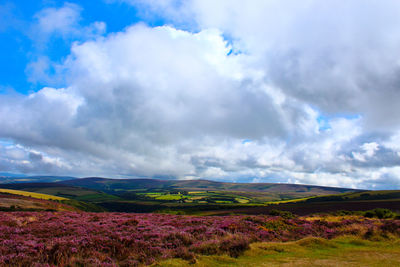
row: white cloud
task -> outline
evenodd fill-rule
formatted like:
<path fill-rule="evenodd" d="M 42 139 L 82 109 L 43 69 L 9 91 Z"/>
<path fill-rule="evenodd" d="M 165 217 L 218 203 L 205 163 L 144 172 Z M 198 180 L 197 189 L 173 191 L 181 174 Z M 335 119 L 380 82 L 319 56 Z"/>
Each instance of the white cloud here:
<path fill-rule="evenodd" d="M 41 38 L 48 37 L 52 35 L 56 35 L 60 36 L 64 38 L 74 37 L 89 36 L 95 36 L 99 34 L 104 34 L 106 26 L 104 22 L 97 21 L 85 27 L 81 26 L 80 24 L 82 8 L 78 5 L 71 3 L 66 2 L 62 7 L 58 8 L 47 8 L 42 10 L 35 15 L 37 22 L 33 30 L 35 35 L 39 34 Z"/>
<path fill-rule="evenodd" d="M 353 157 L 357 160 L 359 161 L 366 162 L 367 160 L 367 158 L 372 158 L 370 157 L 374 156 L 376 151 L 379 150 L 379 144 L 376 143 L 376 142 L 373 142 L 369 143 L 365 143 L 359 147 L 363 150 L 363 153 L 357 152 L 352 152 Z"/>
<path fill-rule="evenodd" d="M 30 61 L 27 65 L 25 70 L 29 82 L 34 83 L 45 84 L 49 86 L 57 86 L 64 83 L 63 70 L 61 64 L 64 59 L 53 56 L 58 54 L 54 52 L 60 49 L 65 45 L 67 49 L 74 42 L 86 41 L 100 37 L 106 32 L 106 24 L 100 21 L 96 21 L 87 25 L 83 25 L 81 14 L 83 10 L 79 5 L 67 2 L 62 6 L 57 8 L 53 7 L 46 8 L 36 13 L 30 27 L 28 34 L 33 42 L 33 50 L 29 55 Z M 55 42 L 59 47 L 51 47 Z"/>
<path fill-rule="evenodd" d="M 400 2 L 374 0 L 366 2 L 362 0 L 348 1 L 329 0 L 325 1 L 309 0 L 303 1 L 255 0 L 245 4 L 241 1 L 223 0 L 219 1 L 203 0 L 191 0 L 179 5 L 168 5 L 178 11 L 192 15 L 184 17 L 200 29 L 209 28 L 217 28 L 233 40 L 233 46 L 257 59 L 254 63 L 265 70 L 269 81 L 282 89 L 285 95 L 290 95 L 316 106 L 322 111 L 330 113 L 365 114 L 364 120 L 365 126 L 372 130 L 377 128 L 388 130 L 400 126 L 400 118 L 393 113 L 400 111 L 397 103 L 400 98 L 398 87 L 398 79 L 400 71 L 399 58 L 397 57 L 400 38 L 397 30 L 400 26 Z M 170 16 L 171 12 L 159 11 L 166 2 L 151 1 L 147 3 L 157 15 L 173 20 L 178 16 Z M 138 1 L 127 1 L 134 5 Z M 176 25 L 181 25 L 177 20 Z"/>
<path fill-rule="evenodd" d="M 80 19 L 81 8 L 77 4 L 66 3 L 63 7 L 59 8 L 48 8 L 43 10 L 39 12 L 36 16 L 38 22 L 38 26 L 41 31 L 47 34 L 59 33 L 61 35 L 73 33 L 75 31 Z"/>
<path fill-rule="evenodd" d="M 69 174 L 117 176 L 135 175 L 144 176 L 168 175 L 180 178 L 211 178 L 224 180 L 289 182 L 352 187 L 387 188 L 398 186 L 399 122 L 396 114 L 399 97 L 396 85 L 399 59 L 394 56 L 400 37 L 394 30 L 400 22 L 395 12 L 396 3 L 370 1 L 360 12 L 356 1 L 340 5 L 333 1 L 255 1 L 244 4 L 240 1 L 194 1 L 129 1 L 136 5 L 151 7 L 148 15 L 167 16 L 173 24 L 176 14 L 192 14 L 180 17 L 174 26 L 150 27 L 140 24 L 129 27 L 123 31 L 73 44 L 68 58 L 57 67 L 67 85 L 60 89 L 46 87 L 28 96 L 0 97 L 0 138 L 11 140 L 17 149 L 18 160 L 10 154 L 0 157 L 0 170 L 6 165 L 28 173 L 51 172 Z M 38 21 L 51 21 L 54 14 L 58 14 L 54 26 L 41 26 L 44 32 L 63 35 L 74 34 L 80 19 L 79 7 L 66 3 L 62 8 L 39 13 Z M 32 67 L 39 77 L 49 65 L 45 60 Z M 189 25 L 197 25 L 190 31 L 183 30 Z M 336 15 L 339 11 L 344 16 L 339 20 Z"/>

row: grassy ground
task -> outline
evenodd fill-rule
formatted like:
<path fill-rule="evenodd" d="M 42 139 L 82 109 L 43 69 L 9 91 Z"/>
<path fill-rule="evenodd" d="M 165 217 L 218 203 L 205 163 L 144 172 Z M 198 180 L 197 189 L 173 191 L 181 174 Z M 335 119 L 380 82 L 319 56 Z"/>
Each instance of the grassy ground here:
<path fill-rule="evenodd" d="M 8 193 L 0 193 L 0 211 L 42 211 L 46 210 L 59 211 L 76 211 L 80 209 L 67 204 L 63 202 L 69 202 L 70 200 L 53 201 L 45 198 L 42 196 L 39 198 L 30 197 L 19 194 L 12 194 Z"/>
<path fill-rule="evenodd" d="M 52 183 L 20 183 L 18 184 L 0 184 L 0 188 L 5 189 L 19 190 L 24 191 L 36 193 L 43 194 L 51 195 L 68 199 L 74 199 L 79 201 L 92 202 L 115 201 L 121 199 L 115 195 L 111 195 L 101 191 L 97 191 L 90 189 L 69 186 Z"/>
<path fill-rule="evenodd" d="M 273 203 L 275 204 L 284 203 L 304 201 L 313 196 L 312 193 L 306 192 L 295 192 L 283 194 L 276 192 L 262 192 L 232 191 L 190 191 L 180 190 L 182 191 L 172 190 L 155 189 L 153 190 L 126 190 L 128 191 L 119 190 L 115 191 L 123 194 L 118 195 L 122 198 L 126 197 L 123 192 L 135 193 L 137 195 L 130 194 L 128 199 L 147 200 L 155 200 L 159 202 L 193 203 L 211 203 L 234 204 L 238 204 L 261 205 Z"/>
<path fill-rule="evenodd" d="M 73 199 L 57 196 L 40 193 L 9 189 L 0 189 L 0 208 L 6 208 L 16 207 L 13 209 L 20 210 L 44 210 L 48 209 L 57 210 L 66 210 L 73 211 L 77 210 L 99 212 L 105 211 L 104 209 L 92 203 L 88 202 L 84 202 Z M 50 201 L 43 202 L 48 199 Z M 28 197 L 25 199 L 22 197 Z"/>
<path fill-rule="evenodd" d="M 190 192 L 183 194 L 178 193 L 176 194 L 172 194 L 168 191 L 164 192 L 153 192 L 139 193 L 141 195 L 152 198 L 156 200 L 176 201 L 180 201 L 186 203 L 209 203 L 207 202 L 216 203 L 226 203 L 230 204 L 237 203 L 247 203 L 251 200 L 249 198 L 241 196 L 241 192 L 222 192 L 200 191 Z"/>
<path fill-rule="evenodd" d="M 27 191 L 42 194 L 44 194 L 73 199 L 80 201 L 94 202 L 103 201 L 109 201 L 118 200 L 119 198 L 115 196 L 107 194 L 103 192 L 99 192 L 88 189 L 74 187 L 62 186 L 57 187 L 47 187 L 23 188 L 20 190 Z"/>
<path fill-rule="evenodd" d="M 244 255 L 237 258 L 233 258 L 228 256 L 198 256 L 196 264 L 191 264 L 181 259 L 172 259 L 153 265 L 156 266 L 170 267 L 185 266 L 197 266 L 201 267 L 206 266 L 244 266 L 248 267 L 253 266 L 355 266 L 400 266 L 400 240 L 393 239 L 377 240 L 373 241 L 360 239 L 352 236 L 348 236 L 329 240 L 318 238 L 306 238 L 295 242 L 277 243 L 273 242 L 255 243 L 251 245 L 251 249 L 245 252 Z"/>
<path fill-rule="evenodd" d="M 67 200 L 67 198 L 50 195 L 39 193 L 30 192 L 17 190 L 7 189 L 0 189 L 0 193 L 6 193 L 18 195 L 31 197 L 34 198 L 49 200 Z"/>

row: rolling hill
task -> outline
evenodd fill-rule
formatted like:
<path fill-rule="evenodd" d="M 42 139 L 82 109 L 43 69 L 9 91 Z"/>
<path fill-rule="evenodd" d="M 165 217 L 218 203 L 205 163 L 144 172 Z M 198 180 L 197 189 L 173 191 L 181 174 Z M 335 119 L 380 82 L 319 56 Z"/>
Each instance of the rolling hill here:
<path fill-rule="evenodd" d="M 316 212 L 328 212 L 340 210 L 367 210 L 375 208 L 388 208 L 394 210 L 399 210 L 400 205 L 400 191 L 372 191 L 307 185 L 263 183 L 232 183 L 203 180 L 191 180 L 185 181 L 177 180 L 139 179 L 114 179 L 94 177 L 57 181 L 57 177 L 52 177 L 57 182 L 19 182 L 4 184 L 0 184 L 0 188 L 18 190 L 67 198 L 64 203 L 77 207 L 82 210 L 97 211 L 140 212 L 166 212 L 192 214 L 228 214 L 232 213 L 247 214 L 268 214 L 272 209 L 286 210 L 298 214 L 308 214 Z"/>
<path fill-rule="evenodd" d="M 257 183 L 232 183 L 203 180 L 191 180 L 187 181 L 177 180 L 135 179 L 112 179 L 92 177 L 59 182 L 55 184 L 67 186 L 77 187 L 94 190 L 116 196 L 120 199 L 95 202 L 96 204 L 110 211 L 144 212 L 163 211 L 180 211 L 184 210 L 188 213 L 213 209 L 229 209 L 233 208 L 265 205 L 271 202 L 296 199 L 304 199 L 309 197 L 356 192 L 361 191 L 352 189 L 305 185 L 289 184 Z"/>
<path fill-rule="evenodd" d="M 15 183 L 13 184 L 0 184 L 0 188 L 7 189 L 11 189 L 37 193 L 50 195 L 72 199 L 79 201 L 91 202 L 116 200 L 120 199 L 116 196 L 107 194 L 101 191 L 95 190 L 79 187 L 66 185 L 58 183 Z"/>
<path fill-rule="evenodd" d="M 31 192 L 27 192 L 15 190 L 11 190 L 7 191 L 1 190 L 0 193 L 0 211 L 16 211 L 20 210 L 27 211 L 40 211 L 44 210 L 59 211 L 79 211 L 80 209 L 76 207 L 63 203 L 59 201 L 53 201 L 45 198 L 47 197 L 52 198 L 55 196 L 51 196 L 39 194 L 35 194 L 33 198 L 28 196 L 33 194 Z"/>
<path fill-rule="evenodd" d="M 380 208 L 388 209 L 400 213 L 400 190 L 380 190 L 378 191 L 373 191 L 351 192 L 333 195 L 317 196 L 304 199 L 288 201 L 286 202 L 260 206 L 246 207 L 231 207 L 228 209 L 222 210 L 220 209 L 210 210 L 205 214 L 212 215 L 224 215 L 233 213 L 238 214 L 268 214 L 273 210 L 289 211 L 299 215 L 307 215 L 317 213 L 328 213 L 342 211 L 365 211 Z"/>
<path fill-rule="evenodd" d="M 91 177 L 89 178 L 85 178 L 69 180 L 57 182 L 61 184 L 89 188 L 106 192 L 121 191 L 144 190 L 164 190 L 207 191 L 230 191 L 253 192 L 293 193 L 302 193 L 305 195 L 321 195 L 360 191 L 355 189 L 328 187 L 307 185 L 268 183 L 236 183 L 220 182 L 205 180 L 168 180 L 146 179 L 113 179 L 105 178 Z"/>
<path fill-rule="evenodd" d="M 51 195 L 39 193 L 24 191 L 19 190 L 7 189 L 0 188 L 0 193 L 6 193 L 16 195 L 25 196 L 34 198 L 38 199 L 53 200 L 68 200 L 67 198 Z"/>

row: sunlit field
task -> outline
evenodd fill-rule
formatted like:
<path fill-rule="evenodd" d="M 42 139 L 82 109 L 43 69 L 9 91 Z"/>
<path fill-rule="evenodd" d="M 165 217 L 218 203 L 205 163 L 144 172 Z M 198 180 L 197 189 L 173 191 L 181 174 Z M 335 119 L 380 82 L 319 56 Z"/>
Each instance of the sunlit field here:
<path fill-rule="evenodd" d="M 0 193 L 7 193 L 17 195 L 25 196 L 39 199 L 52 200 L 69 200 L 67 199 L 68 198 L 51 195 L 39 193 L 30 192 L 17 190 L 9 189 L 1 189 L 0 187 Z"/>

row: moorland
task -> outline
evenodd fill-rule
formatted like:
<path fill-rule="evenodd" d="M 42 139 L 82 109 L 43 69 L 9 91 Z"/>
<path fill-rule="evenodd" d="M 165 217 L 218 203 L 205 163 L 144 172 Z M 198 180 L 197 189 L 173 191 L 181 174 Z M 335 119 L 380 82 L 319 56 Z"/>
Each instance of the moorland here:
<path fill-rule="evenodd" d="M 245 184 L 225 183 L 203 180 L 181 181 L 169 180 L 85 178 L 84 179 L 49 177 L 42 183 L 38 177 L 24 177 L 22 181 L 17 177 L 0 180 L 0 266 L 30 266 L 34 263 L 38 266 L 52 265 L 63 266 L 184 266 L 188 265 L 205 266 L 400 266 L 400 190 L 374 191 L 304 185 L 278 184 Z"/>

